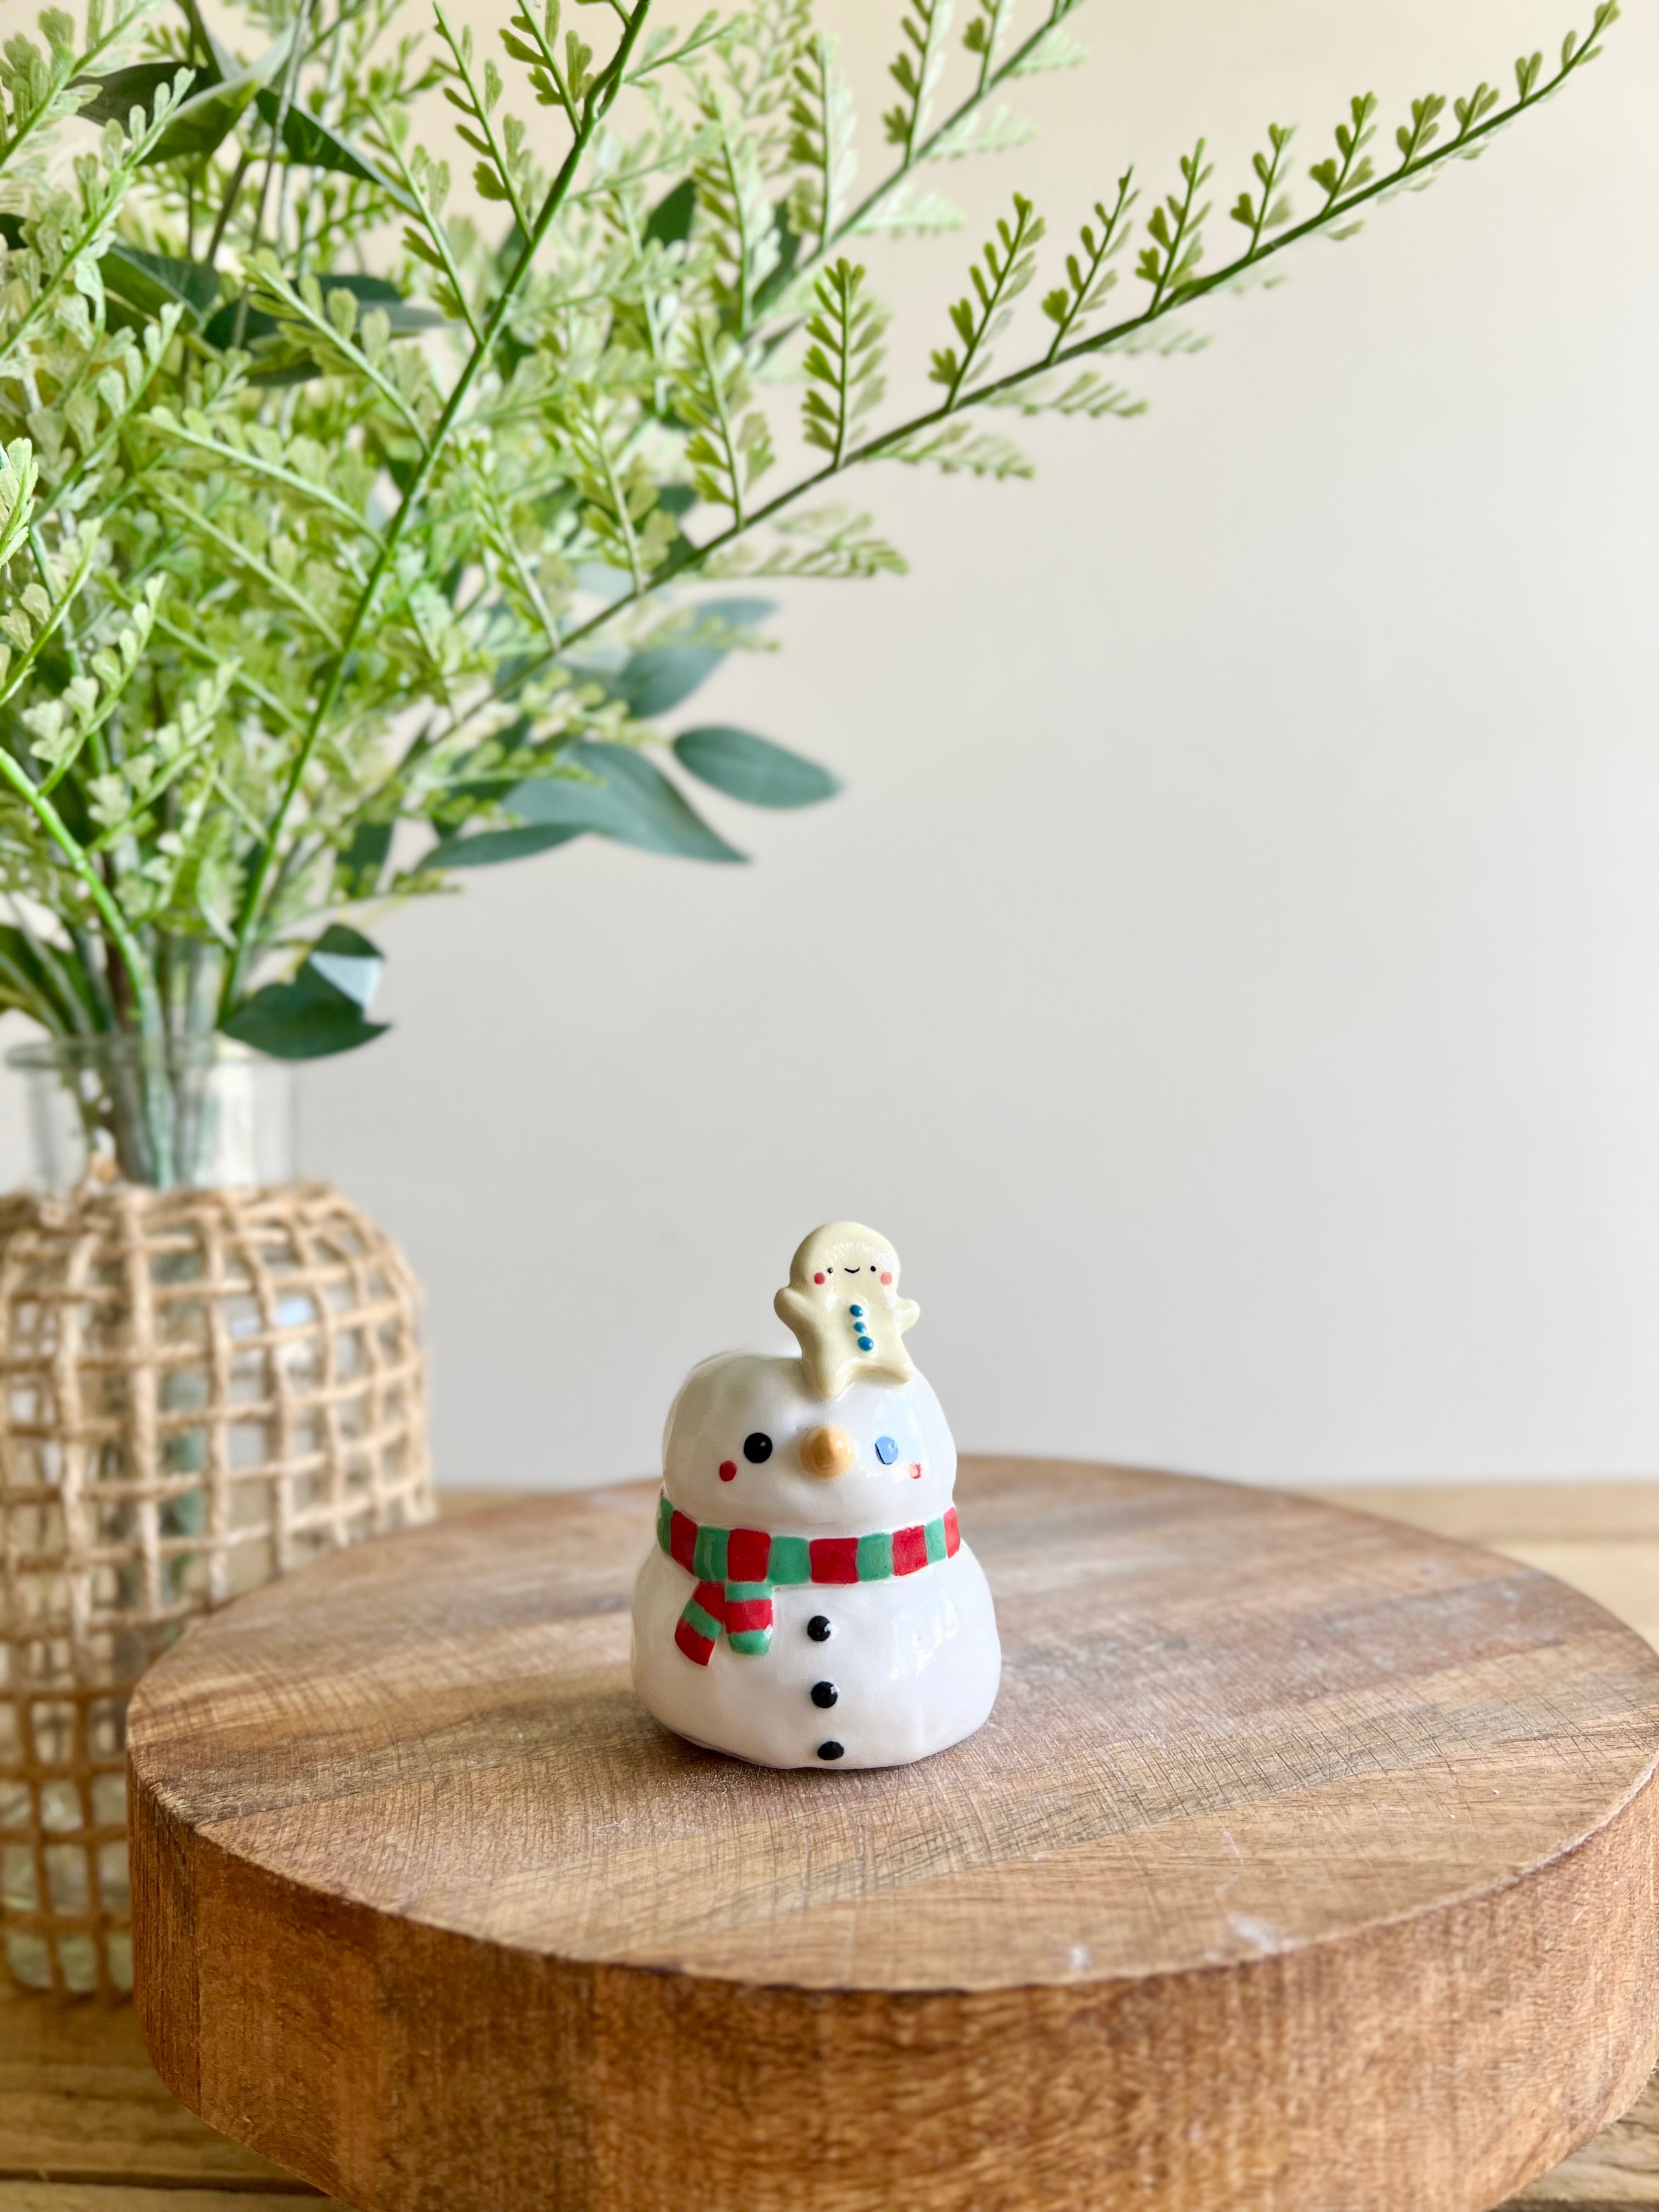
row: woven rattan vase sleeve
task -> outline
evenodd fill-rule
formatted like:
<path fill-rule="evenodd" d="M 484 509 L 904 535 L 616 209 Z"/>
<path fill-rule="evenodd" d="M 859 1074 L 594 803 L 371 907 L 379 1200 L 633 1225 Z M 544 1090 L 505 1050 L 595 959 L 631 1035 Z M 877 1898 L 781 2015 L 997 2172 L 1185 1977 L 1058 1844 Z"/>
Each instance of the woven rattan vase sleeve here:
<path fill-rule="evenodd" d="M 397 1247 L 356 1207 L 328 1186 L 304 1183 L 265 1191 L 90 1189 L 63 1201 L 19 1194 L 0 1202 L 0 1909 L 9 1971 L 31 1986 L 116 1994 L 130 1985 L 124 1755 L 125 1695 L 146 1667 L 191 1619 L 245 1589 L 353 1540 L 428 1519 L 432 1508 L 416 1283 Z"/>

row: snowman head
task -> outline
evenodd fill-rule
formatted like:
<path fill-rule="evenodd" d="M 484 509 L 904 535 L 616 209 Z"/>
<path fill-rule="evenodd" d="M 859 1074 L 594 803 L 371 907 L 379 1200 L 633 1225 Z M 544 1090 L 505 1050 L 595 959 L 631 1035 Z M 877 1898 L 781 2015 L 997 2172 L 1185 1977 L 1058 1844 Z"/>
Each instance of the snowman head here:
<path fill-rule="evenodd" d="M 707 1360 L 693 1370 L 670 1410 L 664 1445 L 665 1480 L 672 1503 L 698 1522 L 787 1533 L 860 1534 L 933 1520 L 952 1502 L 956 1458 L 954 1443 L 933 1389 L 918 1372 L 901 1384 L 858 1378 L 830 1401 L 812 1395 L 802 1360 L 736 1352 Z"/>

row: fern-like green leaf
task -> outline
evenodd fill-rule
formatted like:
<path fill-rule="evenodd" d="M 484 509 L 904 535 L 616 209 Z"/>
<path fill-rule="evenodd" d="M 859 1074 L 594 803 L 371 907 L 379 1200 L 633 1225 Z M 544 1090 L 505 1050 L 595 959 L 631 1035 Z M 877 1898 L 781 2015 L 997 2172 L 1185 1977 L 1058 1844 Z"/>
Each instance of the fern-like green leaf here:
<path fill-rule="evenodd" d="M 951 319 L 961 347 L 935 350 L 930 376 L 945 389 L 947 407 L 956 405 L 973 377 L 984 374 L 990 366 L 990 348 L 1011 319 L 1013 302 L 1031 281 L 1036 268 L 1036 248 L 1044 234 L 1045 225 L 1028 199 L 1015 194 L 1013 219 L 999 218 L 994 234 L 969 272 L 972 291 L 951 308 Z"/>
<path fill-rule="evenodd" d="M 802 365 L 810 385 L 803 403 L 803 431 L 806 442 L 830 454 L 832 467 L 841 465 L 851 434 L 884 397 L 882 337 L 888 320 L 885 311 L 863 290 L 866 270 L 842 258 L 818 280 L 816 289 L 817 308 L 805 326 L 810 342 Z"/>

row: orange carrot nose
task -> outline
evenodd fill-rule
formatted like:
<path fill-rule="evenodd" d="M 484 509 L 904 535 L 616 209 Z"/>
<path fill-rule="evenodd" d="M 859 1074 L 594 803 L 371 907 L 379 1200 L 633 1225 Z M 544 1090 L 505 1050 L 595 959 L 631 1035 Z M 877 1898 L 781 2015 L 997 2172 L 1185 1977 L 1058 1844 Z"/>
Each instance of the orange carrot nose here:
<path fill-rule="evenodd" d="M 854 1463 L 857 1448 L 843 1431 L 833 1426 L 822 1425 L 807 1430 L 799 1439 L 800 1462 L 808 1473 L 827 1479 L 844 1474 Z"/>

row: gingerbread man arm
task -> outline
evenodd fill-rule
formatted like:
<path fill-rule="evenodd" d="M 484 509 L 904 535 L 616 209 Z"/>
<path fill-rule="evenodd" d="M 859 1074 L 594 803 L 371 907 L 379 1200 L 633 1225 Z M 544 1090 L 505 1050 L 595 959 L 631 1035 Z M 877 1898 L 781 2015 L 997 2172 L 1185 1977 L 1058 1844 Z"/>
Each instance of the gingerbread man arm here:
<path fill-rule="evenodd" d="M 856 1363 L 843 1357 L 838 1361 L 826 1340 L 825 1316 L 818 1303 L 792 1285 L 786 1285 L 775 1295 L 775 1312 L 798 1340 L 810 1391 L 817 1398 L 826 1401 L 839 1396 L 847 1386 Z"/>
<path fill-rule="evenodd" d="M 902 1297 L 893 1302 L 893 1310 L 898 1331 L 902 1335 L 919 1320 L 920 1308 L 917 1301 Z"/>

